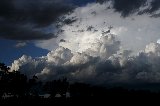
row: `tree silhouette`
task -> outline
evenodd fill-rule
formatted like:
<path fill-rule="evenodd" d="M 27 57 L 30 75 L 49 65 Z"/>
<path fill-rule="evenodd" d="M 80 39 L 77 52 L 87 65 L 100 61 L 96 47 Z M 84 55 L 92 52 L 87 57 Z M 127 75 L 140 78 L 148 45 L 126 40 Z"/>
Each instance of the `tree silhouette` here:
<path fill-rule="evenodd" d="M 69 88 L 69 81 L 68 83 L 67 78 L 63 78 L 61 79 L 55 80 L 47 82 L 46 82 L 44 86 L 44 91 L 45 89 L 48 93 L 52 94 L 51 95 L 53 99 L 57 93 L 61 95 L 63 97 L 65 97 L 65 95 Z"/>
<path fill-rule="evenodd" d="M 106 88 L 108 87 L 94 86 L 89 84 L 76 82 L 71 84 L 69 82 L 65 77 L 46 82 L 43 82 L 39 81 L 38 77 L 34 75 L 31 79 L 27 79 L 27 75 L 22 74 L 18 71 L 13 71 L 9 72 L 9 68 L 3 63 L 0 63 L 0 104 L 5 102 L 6 103 L 15 103 L 19 102 L 24 103 L 32 103 L 30 102 L 39 103 L 54 103 L 58 102 L 62 103 L 71 102 L 69 101 L 81 103 L 84 102 L 91 102 L 93 103 L 99 100 L 103 100 L 108 102 L 111 100 L 118 100 L 124 98 L 129 98 L 132 100 L 143 98 L 147 98 L 160 97 L 160 91 L 158 92 L 152 92 L 148 90 L 136 90 L 134 89 L 130 90 L 126 88 L 120 87 Z M 51 96 L 51 98 L 41 98 L 39 92 L 49 93 Z M 13 97 L 8 99 L 2 99 L 2 96 L 4 93 L 13 95 Z M 68 92 L 68 90 L 71 96 L 70 99 L 65 98 L 66 96 L 66 92 Z M 62 98 L 63 99 L 56 99 L 55 96 L 56 94 L 60 94 Z M 160 88 L 160 84 L 159 83 L 155 86 Z"/>
<path fill-rule="evenodd" d="M 5 74 L 7 74 L 9 69 L 4 63 L 0 63 L 0 95 L 1 97 L 6 89 L 7 83 L 6 81 L 8 77 L 6 77 L 7 75 Z"/>
<path fill-rule="evenodd" d="M 0 96 L 3 97 L 1 96 L 5 93 L 10 93 L 15 96 L 16 95 L 18 95 L 20 97 L 24 96 L 26 92 L 27 84 L 27 79 L 26 75 L 22 74 L 19 73 L 21 72 L 15 71 L 9 72 L 10 68 L 5 65 L 4 63 L 0 63 L 0 70 L 1 68 L 0 75 Z"/>
<path fill-rule="evenodd" d="M 0 69 L 6 73 L 9 73 L 7 72 L 11 69 L 4 64 L 5 63 L 0 63 Z"/>

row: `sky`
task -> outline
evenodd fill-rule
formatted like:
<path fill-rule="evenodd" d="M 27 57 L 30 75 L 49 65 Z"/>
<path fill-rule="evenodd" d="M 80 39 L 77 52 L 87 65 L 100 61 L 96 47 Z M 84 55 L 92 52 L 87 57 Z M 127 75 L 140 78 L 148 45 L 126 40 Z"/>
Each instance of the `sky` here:
<path fill-rule="evenodd" d="M 0 62 L 4 62 L 5 64 L 10 65 L 13 61 L 14 60 L 18 58 L 24 54 L 36 57 L 42 56 L 48 53 L 49 51 L 45 49 L 35 46 L 34 42 L 54 38 L 54 36 L 51 27 L 50 29 L 50 25 L 56 22 L 55 21 L 58 17 L 61 14 L 69 12 L 69 9 L 78 6 L 82 6 L 86 4 L 87 3 L 94 1 L 95 0 L 85 0 L 81 1 L 77 0 L 72 0 L 72 2 L 69 1 L 71 0 L 66 1 L 63 3 L 64 0 L 46 0 L 45 2 L 42 0 L 38 0 L 36 1 L 32 0 L 26 1 L 28 0 L 1 0 L 0 3 L 0 20 L 1 26 L 0 24 L 1 29 L 0 34 L 0 47 L 1 51 L 0 58 Z M 63 4 L 59 6 L 61 7 L 54 6 L 58 3 L 58 4 Z M 59 11 L 59 14 L 57 14 L 57 11 Z M 46 33 L 50 33 L 50 35 L 48 34 L 44 34 Z M 75 6 L 70 6 L 70 5 L 74 5 Z M 39 9 L 42 7 L 42 10 Z M 34 31 L 34 30 L 38 30 L 39 31 Z M 65 5 L 64 7 L 62 6 Z"/>
<path fill-rule="evenodd" d="M 15 70 L 20 71 L 30 77 L 37 75 L 42 81 L 51 80 L 65 76 L 70 80 L 90 83 L 95 84 L 131 83 L 156 83 L 160 82 L 160 68 L 159 64 L 160 60 L 160 37 L 159 33 L 160 23 L 160 0 L 83 0 L 10 0 L 0 0 L 0 7 L 0 62 L 3 62 L 11 67 L 11 71 Z"/>

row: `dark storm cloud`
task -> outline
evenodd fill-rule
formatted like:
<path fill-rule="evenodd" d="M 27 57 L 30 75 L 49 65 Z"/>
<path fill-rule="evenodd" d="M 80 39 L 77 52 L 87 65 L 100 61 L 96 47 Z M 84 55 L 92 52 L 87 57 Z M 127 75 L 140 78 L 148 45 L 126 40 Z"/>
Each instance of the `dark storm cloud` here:
<path fill-rule="evenodd" d="M 158 0 L 152 0 L 150 4 L 149 8 L 145 9 L 146 10 L 141 11 L 138 13 L 139 15 L 147 13 L 151 14 L 151 17 L 157 18 L 160 17 L 160 13 L 153 13 L 160 9 L 160 1 Z M 146 5 L 148 4 L 147 2 Z"/>
<path fill-rule="evenodd" d="M 159 9 L 160 7 L 160 0 L 153 0 L 151 3 L 151 7 L 150 12 L 153 12 Z"/>
<path fill-rule="evenodd" d="M 146 0 L 114 0 L 114 4 L 113 7 L 114 7 L 116 11 L 121 12 L 122 16 L 126 17 L 127 16 L 133 13 L 139 9 L 143 4 L 144 6 L 144 4 Z"/>
<path fill-rule="evenodd" d="M 158 0 L 152 0 L 151 3 L 147 2 L 147 0 L 97 0 L 97 2 L 102 4 L 102 3 L 110 1 L 112 1 L 113 5 L 113 9 L 114 7 L 115 11 L 120 12 L 123 17 L 126 17 L 136 12 L 138 12 L 139 15 L 146 13 L 148 13 L 152 15 L 154 16 L 152 17 L 158 17 L 157 14 L 153 14 L 153 12 L 158 11 L 156 10 L 160 9 L 160 1 Z M 142 11 L 139 11 L 140 7 L 146 6 L 148 5 L 150 4 L 150 6 L 148 6 L 148 8 Z"/>
<path fill-rule="evenodd" d="M 16 40 L 45 40 L 50 39 L 57 36 L 53 35 L 55 34 L 50 33 L 46 33 L 40 30 L 35 30 L 37 29 L 30 27 L 32 26 L 25 26 L 21 24 L 15 25 L 17 24 L 13 24 L 9 23 L 11 24 L 1 24 L 0 27 L 0 35 L 1 35 L 0 37 L 2 38 Z"/>
<path fill-rule="evenodd" d="M 53 35 L 53 34 L 42 31 L 43 29 L 44 28 L 50 25 L 56 21 L 58 17 L 72 10 L 74 6 L 71 4 L 70 0 L 66 1 L 67 0 L 1 0 L 0 3 L 0 38 L 4 38 L 18 40 L 36 40 L 49 39 L 56 36 Z"/>
<path fill-rule="evenodd" d="M 63 22 L 63 23 L 68 25 L 73 23 L 77 20 L 75 19 L 65 19 Z"/>

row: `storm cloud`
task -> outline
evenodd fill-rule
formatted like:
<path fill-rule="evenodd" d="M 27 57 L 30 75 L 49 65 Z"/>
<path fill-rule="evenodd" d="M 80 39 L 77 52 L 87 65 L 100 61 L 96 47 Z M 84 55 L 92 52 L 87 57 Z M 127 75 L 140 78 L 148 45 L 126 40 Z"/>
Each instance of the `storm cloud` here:
<path fill-rule="evenodd" d="M 135 83 L 155 83 L 160 82 L 160 68 L 159 64 L 160 60 L 160 44 L 155 42 L 159 39 L 159 19 L 155 18 L 151 18 L 153 14 L 158 14 L 159 10 L 159 5 L 157 0 L 137 0 L 133 1 L 127 0 L 103 0 L 99 3 L 91 3 L 85 6 L 80 7 L 76 8 L 73 12 L 62 17 L 62 22 L 58 23 L 62 32 L 57 38 L 57 49 L 54 44 L 55 39 L 51 39 L 47 41 L 43 42 L 36 42 L 36 45 L 42 48 L 52 50 L 45 56 L 34 58 L 33 57 L 24 55 L 18 59 L 13 62 L 11 67 L 11 71 L 15 70 L 23 73 L 30 77 L 34 75 L 38 76 L 39 79 L 46 81 L 55 79 L 60 78 L 65 76 L 71 81 L 87 82 L 92 84 Z M 43 24 L 39 25 L 37 24 L 40 28 L 45 25 Z"/>
<path fill-rule="evenodd" d="M 53 30 L 52 32 L 46 31 L 46 27 L 50 26 L 51 25 L 58 19 L 58 17 L 72 10 L 74 7 L 71 3 L 70 1 L 62 0 L 35 0 L 1 0 L 0 3 L 0 37 L 3 38 L 17 40 L 41 40 L 50 39 L 55 37 L 57 36 L 53 34 Z"/>
<path fill-rule="evenodd" d="M 34 75 L 38 76 L 39 80 L 46 81 L 55 79 L 60 78 L 65 76 L 66 77 L 71 81 L 85 82 L 93 84 L 102 84 L 123 83 L 155 83 L 160 82 L 160 70 L 159 72 L 160 66 L 159 67 L 160 57 L 160 44 L 156 43 L 152 43 L 148 45 L 147 45 L 145 49 L 140 52 L 135 56 L 130 56 L 131 51 L 125 50 L 116 49 L 111 53 L 107 53 L 111 51 L 99 52 L 102 50 L 97 50 L 97 56 L 93 56 L 92 52 L 88 53 L 89 52 L 85 51 L 82 53 L 73 53 L 68 49 L 63 47 L 59 47 L 54 51 L 49 52 L 46 56 L 39 57 L 37 58 L 33 58 L 29 56 L 24 55 L 20 58 L 16 60 L 12 63 L 11 70 L 21 71 L 21 72 L 25 74 L 29 77 L 31 77 Z M 107 45 L 103 46 L 107 49 L 111 48 Z M 113 47 L 119 46 L 119 44 L 115 44 Z M 103 55 L 103 57 L 100 56 Z"/>
<path fill-rule="evenodd" d="M 158 10 L 159 10 L 160 6 L 160 1 L 158 0 L 97 0 L 98 3 L 102 4 L 106 2 L 111 2 L 113 6 L 112 5 L 113 10 L 114 8 L 116 12 L 120 12 L 123 17 L 127 17 L 133 14 L 141 15 L 144 14 L 149 14 L 153 15 L 153 13 L 155 17 L 159 17 L 156 15 L 159 15 L 154 13 Z"/>
<path fill-rule="evenodd" d="M 55 27 L 55 23 L 61 20 L 58 20 L 60 16 L 64 15 L 64 14 L 72 12 L 77 6 L 78 1 L 70 0 L 35 0 L 37 1 L 31 0 L 1 0 L 0 3 L 0 38 L 16 40 L 46 40 L 51 39 L 57 37 L 57 35 L 54 31 L 61 32 Z M 128 16 L 136 13 L 138 15 L 147 14 L 151 14 L 151 18 L 152 17 L 156 18 L 160 16 L 158 11 L 160 7 L 160 3 L 159 0 L 133 0 L 135 1 L 127 0 L 97 0 L 95 1 L 102 4 L 106 2 L 111 2 L 112 6 L 108 7 L 109 10 L 109 8 L 113 8 L 116 12 L 120 12 L 122 17 L 126 17 Z M 63 20 L 64 24 L 70 24 L 76 21 L 75 17 L 74 19 L 69 19 Z M 90 0 L 86 0 L 87 3 L 92 1 Z M 94 0 L 91 2 L 95 2 Z"/>

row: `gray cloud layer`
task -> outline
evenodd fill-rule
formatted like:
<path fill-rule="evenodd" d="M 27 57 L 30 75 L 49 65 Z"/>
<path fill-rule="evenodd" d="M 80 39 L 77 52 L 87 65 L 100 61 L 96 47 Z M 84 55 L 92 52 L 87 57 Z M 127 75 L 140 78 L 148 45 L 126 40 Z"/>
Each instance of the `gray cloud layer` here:
<path fill-rule="evenodd" d="M 64 0 L 1 0 L 0 3 L 0 37 L 3 38 L 17 40 L 37 40 L 50 39 L 54 37 L 55 37 L 55 35 L 47 32 L 48 31 L 43 31 L 44 28 L 47 27 L 56 21 L 59 16 L 68 12 L 72 10 L 73 9 L 73 5 L 68 1 Z"/>
<path fill-rule="evenodd" d="M 52 32 L 46 31 L 45 27 L 48 27 L 54 23 L 58 18 L 60 16 L 64 14 L 73 10 L 75 6 L 73 5 L 72 0 L 21 0 L 1 0 L 0 3 L 0 38 L 10 39 L 17 40 L 45 40 L 50 39 L 56 37 L 56 35 Z M 102 3 L 107 1 L 112 1 L 113 7 L 115 11 L 120 12 L 123 17 L 126 17 L 136 12 L 140 15 L 141 14 L 148 13 L 153 15 L 150 17 L 156 17 L 156 18 L 160 16 L 160 13 L 155 13 L 160 7 L 160 1 L 158 0 L 97 0 L 97 2 Z M 64 25 L 72 22 L 76 20 L 72 19 L 74 20 L 68 20 L 64 21 Z M 141 10 L 141 8 L 145 8 L 144 7 L 146 8 Z"/>
<path fill-rule="evenodd" d="M 158 0 L 97 0 L 97 2 L 102 3 L 106 2 L 111 1 L 113 5 L 113 9 L 114 7 L 115 11 L 120 12 L 123 17 L 126 17 L 136 12 L 140 15 L 147 13 L 148 14 L 154 14 L 154 16 L 155 16 L 154 12 L 158 10 L 160 7 L 160 1 Z M 145 7 L 145 9 L 141 11 L 141 7 L 142 8 Z M 159 15 L 157 16 L 156 14 L 157 18 Z"/>

